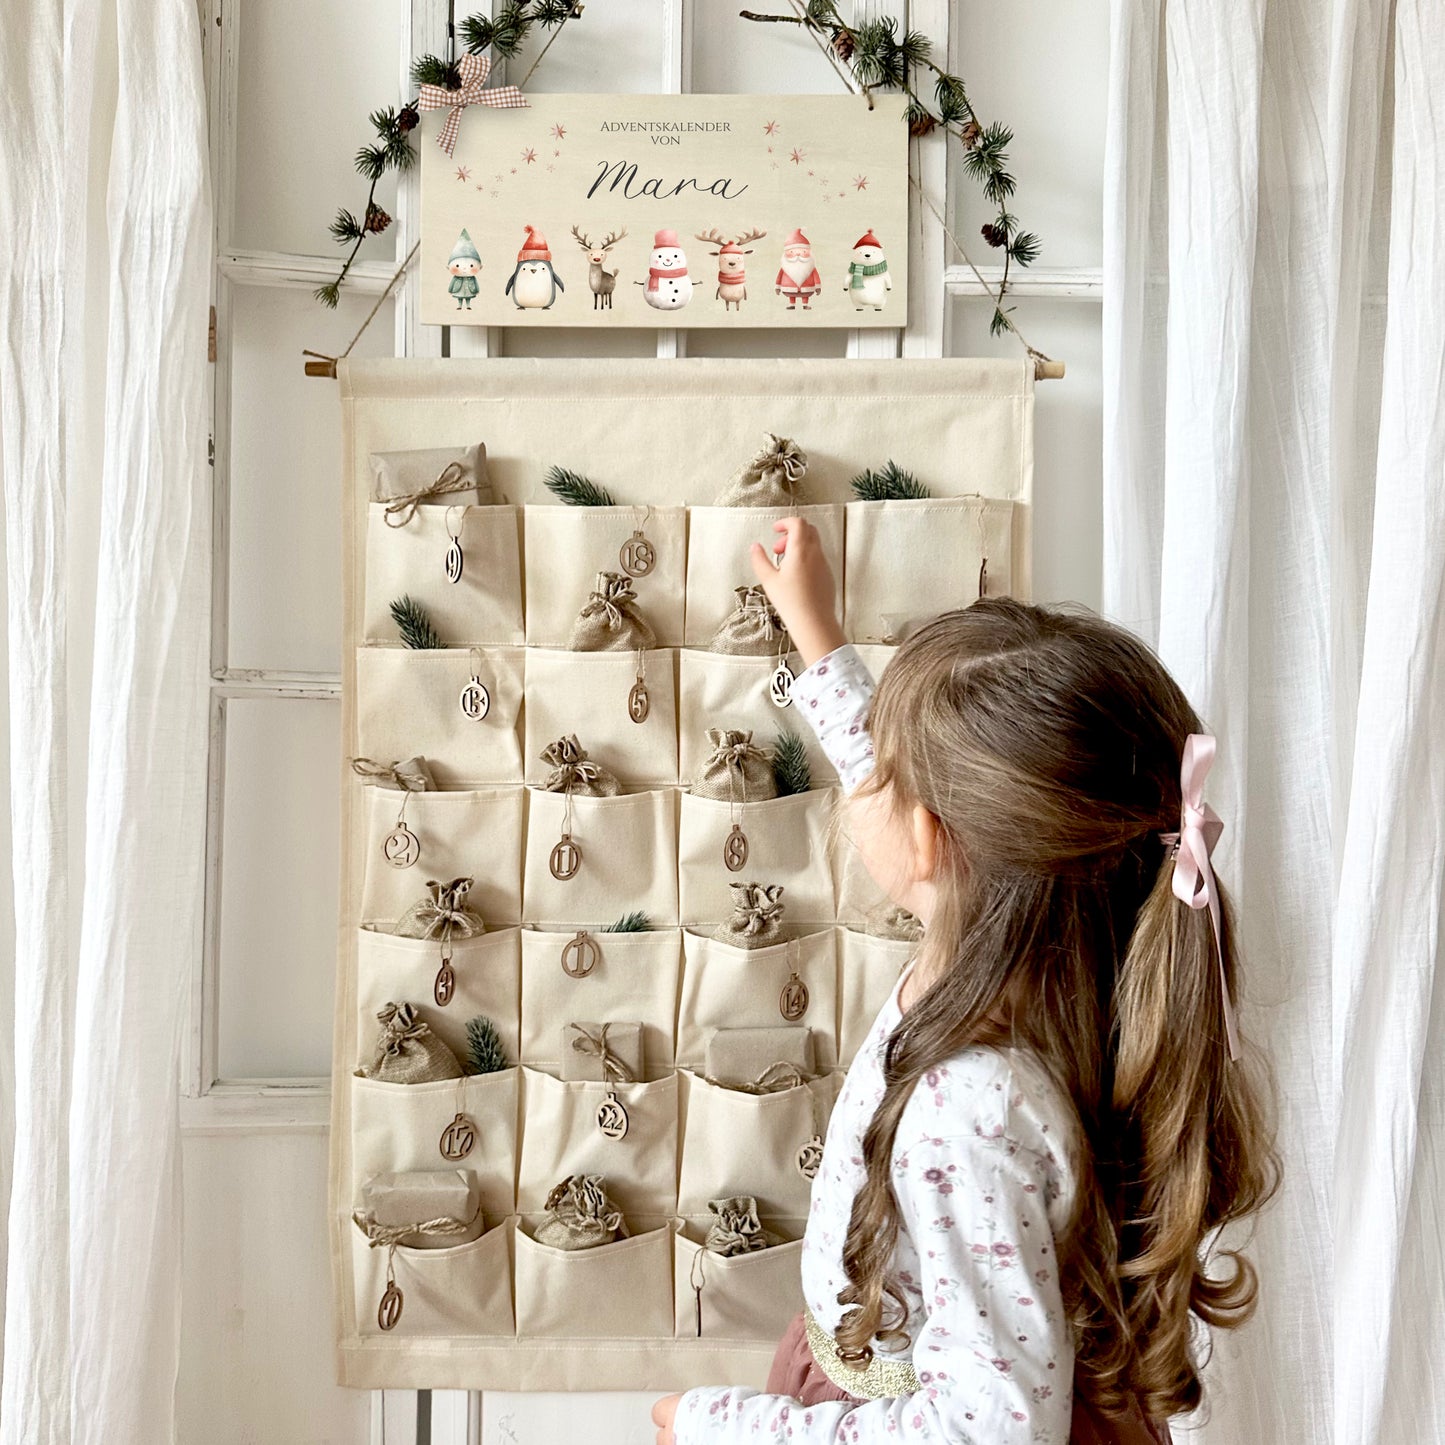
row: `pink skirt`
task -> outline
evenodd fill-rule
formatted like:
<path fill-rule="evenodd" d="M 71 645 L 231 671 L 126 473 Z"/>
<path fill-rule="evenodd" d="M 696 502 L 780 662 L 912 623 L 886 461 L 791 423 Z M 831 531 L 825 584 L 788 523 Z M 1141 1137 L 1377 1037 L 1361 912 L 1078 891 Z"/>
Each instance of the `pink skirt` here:
<path fill-rule="evenodd" d="M 807 1340 L 802 1313 L 791 1322 L 778 1346 L 767 1381 L 767 1392 L 796 1398 L 806 1405 L 835 1401 L 862 1401 L 836 1386 L 819 1368 Z M 1165 1425 L 1148 1421 L 1136 1402 L 1125 1417 L 1110 1418 L 1075 1400 L 1069 1445 L 1169 1445 L 1170 1436 Z"/>

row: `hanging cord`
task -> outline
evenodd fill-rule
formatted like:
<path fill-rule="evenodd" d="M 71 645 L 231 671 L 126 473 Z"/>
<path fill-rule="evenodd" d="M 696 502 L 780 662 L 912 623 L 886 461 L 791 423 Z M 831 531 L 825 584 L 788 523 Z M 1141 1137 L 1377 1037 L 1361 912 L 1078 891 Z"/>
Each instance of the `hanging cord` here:
<path fill-rule="evenodd" d="M 337 374 L 337 363 L 350 355 L 357 342 L 370 325 L 376 314 L 416 255 L 421 243 L 419 238 L 393 275 L 345 349 L 338 357 L 306 349 L 302 351 L 303 356 L 317 359 L 305 362 L 305 375 L 311 376 L 336 378 Z"/>

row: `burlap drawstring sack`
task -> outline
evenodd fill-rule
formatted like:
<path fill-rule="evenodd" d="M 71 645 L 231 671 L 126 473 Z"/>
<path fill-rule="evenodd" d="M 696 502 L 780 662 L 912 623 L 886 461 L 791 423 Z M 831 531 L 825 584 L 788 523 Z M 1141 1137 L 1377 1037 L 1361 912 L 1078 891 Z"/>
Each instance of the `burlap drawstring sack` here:
<path fill-rule="evenodd" d="M 716 940 L 746 949 L 759 949 L 769 947 L 784 941 L 782 925 L 784 906 L 781 901 L 784 890 L 784 885 L 765 885 L 750 882 L 730 884 L 733 898 L 733 915 L 718 926 L 713 935 Z"/>
<path fill-rule="evenodd" d="M 632 579 L 623 573 L 604 571 L 597 573 L 597 581 L 573 628 L 569 643 L 570 651 L 645 651 L 654 649 L 658 643 L 653 628 L 640 614 Z"/>
<path fill-rule="evenodd" d="M 434 879 L 427 882 L 428 896 L 412 906 L 399 918 L 395 930 L 396 936 L 447 941 L 478 936 L 485 932 L 485 924 L 480 914 L 466 906 L 464 901 L 474 881 L 471 877 L 461 877 L 444 884 Z"/>
<path fill-rule="evenodd" d="M 581 746 L 575 735 L 568 735 L 550 744 L 540 756 L 552 769 L 543 786 L 548 791 L 598 797 L 612 797 L 620 795 L 622 790 L 619 780 L 611 771 L 590 760 L 589 755 Z"/>
<path fill-rule="evenodd" d="M 463 448 L 449 447 L 406 450 L 369 454 L 377 501 L 388 503 L 385 515 L 389 526 L 404 526 L 412 519 L 419 505 L 492 504 L 494 497 L 487 470 L 485 443 Z"/>
<path fill-rule="evenodd" d="M 770 754 L 752 744 L 752 731 L 708 729 L 707 736 L 711 749 L 691 785 L 692 796 L 740 805 L 778 797 Z"/>
<path fill-rule="evenodd" d="M 776 657 L 791 650 L 791 642 L 781 619 L 760 585 L 734 587 L 735 601 L 733 610 L 724 619 L 708 644 L 708 650 L 727 655 Z"/>
<path fill-rule="evenodd" d="M 376 1014 L 381 1026 L 372 1063 L 357 1067 L 356 1076 L 386 1083 L 417 1084 L 464 1077 L 464 1070 L 453 1052 L 418 1016 L 416 1007 L 409 1003 L 388 1003 Z"/>
<path fill-rule="evenodd" d="M 794 507 L 803 501 L 800 485 L 808 465 L 807 456 L 794 441 L 768 433 L 769 443 L 753 457 L 732 480 L 717 499 L 716 506 Z"/>
<path fill-rule="evenodd" d="M 547 1218 L 538 1225 L 534 1233 L 536 1242 L 550 1247 L 567 1250 L 581 1250 L 607 1244 L 628 1237 L 622 1213 L 608 1199 L 604 1180 L 599 1174 L 567 1177 L 551 1191 L 545 1203 Z"/>
<path fill-rule="evenodd" d="M 390 764 L 386 764 L 367 758 L 352 758 L 351 764 L 353 773 L 382 787 L 404 791 L 434 791 L 436 786 L 430 766 L 424 757 L 417 756 Z"/>
<path fill-rule="evenodd" d="M 779 1237 L 761 1226 L 756 1199 L 750 1196 L 735 1196 L 707 1202 L 709 1211 L 714 1217 L 704 1241 L 704 1248 L 718 1255 L 729 1257 L 761 1251 L 780 1242 Z"/>
<path fill-rule="evenodd" d="M 922 921 L 910 912 L 896 905 L 891 905 L 882 912 L 869 918 L 865 925 L 865 933 L 869 936 L 896 941 L 915 942 L 922 938 L 924 930 Z"/>

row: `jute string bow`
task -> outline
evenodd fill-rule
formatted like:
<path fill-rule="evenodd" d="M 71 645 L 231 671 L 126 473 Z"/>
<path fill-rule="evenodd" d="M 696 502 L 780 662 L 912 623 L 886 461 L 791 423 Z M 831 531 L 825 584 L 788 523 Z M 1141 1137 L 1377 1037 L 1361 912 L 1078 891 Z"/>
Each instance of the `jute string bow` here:
<path fill-rule="evenodd" d="M 384 512 L 384 518 L 388 526 L 399 528 L 408 525 L 422 504 L 433 501 L 441 497 L 469 490 L 476 486 L 476 479 L 469 476 L 460 463 L 454 460 L 447 465 L 432 484 L 415 492 L 398 496 L 389 500 Z"/>
<path fill-rule="evenodd" d="M 545 784 L 546 790 L 555 792 L 570 791 L 573 787 L 594 785 L 601 778 L 601 769 L 591 761 L 575 735 L 569 735 L 549 745 L 542 753 L 542 760 L 553 768 Z"/>
<path fill-rule="evenodd" d="M 612 1051 L 607 1038 L 610 1025 L 604 1022 L 596 1034 L 589 1032 L 584 1025 L 569 1023 L 568 1028 L 576 1031 L 571 1043 L 572 1049 L 579 1054 L 600 1058 L 605 1080 L 609 1082 L 628 1083 L 636 1081 L 631 1069 L 623 1059 Z"/>
<path fill-rule="evenodd" d="M 419 936 L 425 939 L 450 940 L 455 930 L 465 937 L 472 932 L 472 922 L 463 904 L 474 880 L 470 877 L 462 877 L 445 884 L 435 880 L 429 880 L 427 886 L 431 896 L 418 904 L 413 911 L 414 918 L 424 930 Z"/>
<path fill-rule="evenodd" d="M 620 605 L 635 603 L 637 598 L 630 578 L 620 574 L 606 572 L 598 574 L 598 583 L 582 610 L 582 617 L 602 616 L 609 631 L 620 631 L 624 624 L 624 616 Z"/>
<path fill-rule="evenodd" d="M 785 438 L 769 433 L 769 442 L 754 458 L 750 465 L 762 479 L 774 476 L 790 490 L 801 481 L 807 470 L 808 460 L 806 455 L 791 438 Z"/>
<path fill-rule="evenodd" d="M 424 791 L 429 789 L 429 779 L 420 772 L 410 769 L 403 763 L 384 764 L 368 758 L 352 758 L 351 763 L 353 772 L 360 777 L 383 781 L 403 791 Z"/>
<path fill-rule="evenodd" d="M 737 1196 L 708 1202 L 708 1209 L 715 1217 L 706 1235 L 705 1248 L 709 1251 L 726 1257 L 760 1251 L 777 1243 L 777 1237 L 760 1224 L 757 1201 L 752 1196 Z"/>
<path fill-rule="evenodd" d="M 785 1091 L 802 1085 L 807 1081 L 795 1064 L 780 1060 L 769 1065 L 750 1083 L 721 1085 L 737 1092 L 759 1095 Z M 709 1078 L 708 1083 L 719 1084 L 719 1080 Z"/>
<path fill-rule="evenodd" d="M 415 1006 L 409 1003 L 396 1004 L 388 1003 L 377 1015 L 381 1025 L 377 1043 L 378 1050 L 394 1057 L 400 1056 L 406 1043 L 427 1037 L 430 1032 L 428 1025 L 419 1018 Z"/>
<path fill-rule="evenodd" d="M 767 930 L 780 921 L 785 910 L 781 901 L 782 885 L 763 885 L 735 882 L 731 886 L 734 896 L 734 909 L 733 928 L 747 936 L 754 936 Z"/>
<path fill-rule="evenodd" d="M 370 1248 L 387 1248 L 386 1283 L 390 1287 L 395 1285 L 395 1253 L 398 1246 L 407 1237 L 417 1235 L 439 1237 L 467 1233 L 471 1231 L 481 1213 L 480 1203 L 471 1219 L 466 1221 L 445 1217 L 404 1225 L 382 1225 L 371 1212 L 353 1212 L 353 1221 L 366 1237 Z"/>

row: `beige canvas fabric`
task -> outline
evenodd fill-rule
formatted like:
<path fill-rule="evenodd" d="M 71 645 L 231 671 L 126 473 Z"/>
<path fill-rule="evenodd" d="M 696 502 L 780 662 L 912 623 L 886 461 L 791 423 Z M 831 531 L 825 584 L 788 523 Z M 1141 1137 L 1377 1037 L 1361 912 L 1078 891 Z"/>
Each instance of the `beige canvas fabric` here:
<path fill-rule="evenodd" d="M 520 509 L 504 506 L 420 506 L 404 526 L 389 524 L 385 504 L 373 503 L 368 510 L 363 635 L 367 642 L 394 643 L 399 635 L 389 607 L 406 594 L 425 606 L 442 641 L 448 646 L 477 644 L 495 646 L 520 645 L 524 640 L 519 538 Z M 462 551 L 462 572 L 457 582 L 449 582 L 445 562 L 455 533 Z"/>
<path fill-rule="evenodd" d="M 841 928 L 838 932 L 840 992 L 838 1052 L 840 1062 L 845 1065 L 852 1060 L 907 964 L 917 952 L 917 943 L 879 938 Z"/>
<path fill-rule="evenodd" d="M 677 1339 L 740 1339 L 775 1344 L 803 1305 L 800 1276 L 801 1240 L 787 1241 L 753 1253 L 724 1257 L 707 1250 L 680 1228 L 674 1238 L 675 1322 Z M 688 1226 L 707 1230 L 704 1220 Z"/>
<path fill-rule="evenodd" d="M 977 584 L 977 568 L 894 555 L 913 520 L 907 507 L 851 505 L 850 477 L 891 457 L 930 486 L 950 527 L 969 514 L 966 493 L 988 493 L 989 588 L 1027 596 L 1033 384 L 1022 362 L 504 360 L 342 363 L 345 619 L 341 756 L 343 826 L 330 1209 L 338 1379 L 353 1387 L 679 1390 L 713 1379 L 763 1384 L 777 1333 L 796 1304 L 796 1242 L 732 1260 L 706 1259 L 702 1337 L 687 1269 L 706 1233 L 708 1200 L 751 1193 L 768 1228 L 797 1241 L 810 1192 L 796 1152 L 825 1126 L 847 1054 L 897 973 L 894 944 L 862 936 L 880 901 L 828 824 L 836 780 L 800 715 L 769 700 L 774 660 L 703 651 L 752 575 L 745 543 L 771 541 L 774 510 L 713 505 L 766 432 L 794 438 L 810 459 L 805 483 L 859 638 L 887 635 L 866 621 L 907 587 L 900 612 L 926 612 Z M 459 1112 L 477 1125 L 466 1160 L 484 1194 L 486 1233 L 472 1243 L 397 1253 L 393 1268 L 406 1305 L 393 1332 L 376 1324 L 388 1250 L 370 1250 L 350 1218 L 370 1173 L 442 1167 L 441 1137 Z M 746 729 L 766 748 L 785 727 L 806 742 L 817 792 L 745 810 L 752 860 L 735 876 L 722 865 L 728 805 L 681 796 L 709 749 L 707 729 Z M 392 1086 L 350 1078 L 382 1003 L 407 1000 L 461 1059 L 468 1017 L 491 1018 L 516 1069 L 432 1085 Z M 461 512 L 462 580 L 446 581 L 447 507 L 424 503 L 404 529 L 375 526 L 372 454 L 461 448 L 486 440 L 493 504 Z M 785 1027 L 778 999 L 794 964 L 809 993 L 805 1017 L 821 1073 L 805 1088 L 758 1096 L 689 1081 L 676 1065 L 703 1071 L 710 1030 Z M 571 654 L 565 646 L 599 571 L 616 571 L 635 529 L 655 548 L 655 566 L 632 585 L 659 644 L 647 654 L 648 718 L 636 724 L 625 709 L 637 662 L 630 652 Z M 559 1038 L 567 1021 L 640 1021 L 647 1080 L 616 1089 L 629 1129 L 609 1139 L 597 1127 L 606 1085 L 560 1081 Z M 727 914 L 733 879 L 766 879 L 769 859 L 785 869 L 786 927 L 798 949 L 739 950 L 678 928 L 682 914 Z M 554 1251 L 532 1238 L 550 1189 L 571 1173 L 601 1174 L 633 1237 L 591 1251 Z M 434 1005 L 438 944 L 385 934 L 431 879 L 474 878 L 468 899 L 491 931 L 453 944 L 454 997 Z M 568 733 L 622 780 L 622 797 L 571 800 L 583 869 L 565 882 L 548 869 L 567 800 L 541 791 L 543 747 Z M 395 590 L 421 599 L 449 647 L 427 654 L 399 647 L 387 611 Z M 353 775 L 349 758 L 403 759 L 425 756 L 438 788 L 408 795 Z M 552 464 L 590 475 L 629 504 L 614 510 L 564 507 L 543 486 Z M 412 868 L 393 868 L 381 852 L 403 807 L 421 854 Z M 592 931 L 600 956 L 586 978 L 564 974 L 560 953 L 580 928 Z M 476 645 L 492 709 L 475 723 L 458 706 Z M 600 930 L 638 908 L 651 915 L 651 933 L 610 935 Z M 865 641 L 864 658 L 878 674 L 894 649 Z"/>

